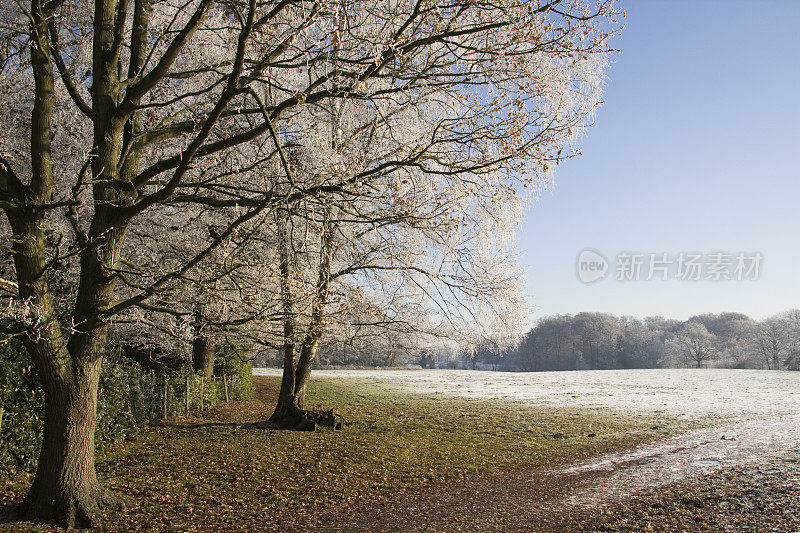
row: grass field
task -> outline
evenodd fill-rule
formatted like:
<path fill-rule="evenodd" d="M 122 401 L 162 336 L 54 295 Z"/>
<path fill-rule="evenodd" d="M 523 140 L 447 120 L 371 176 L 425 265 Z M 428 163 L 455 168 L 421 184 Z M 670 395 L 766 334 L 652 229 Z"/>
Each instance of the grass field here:
<path fill-rule="evenodd" d="M 102 528 L 117 531 L 253 530 L 283 527 L 303 514 L 350 505 L 403 490 L 423 490 L 432 484 L 452 483 L 466 476 L 491 475 L 510 469 L 555 465 L 644 442 L 686 429 L 693 423 L 686 419 L 625 415 L 602 409 L 543 407 L 511 401 L 428 396 L 386 391 L 379 383 L 313 379 L 307 400 L 312 408 L 333 408 L 344 416 L 348 426 L 339 431 L 296 432 L 255 429 L 242 425 L 266 419 L 271 413 L 279 383 L 277 376 L 255 376 L 255 398 L 168 420 L 167 425 L 150 427 L 136 440 L 115 445 L 98 457 L 98 475 L 103 482 L 128 500 L 127 511 L 107 513 Z M 0 480 L 1 503 L 6 507 L 23 497 L 29 476 Z M 0 524 L 0 531 L 49 529 L 21 524 Z"/>

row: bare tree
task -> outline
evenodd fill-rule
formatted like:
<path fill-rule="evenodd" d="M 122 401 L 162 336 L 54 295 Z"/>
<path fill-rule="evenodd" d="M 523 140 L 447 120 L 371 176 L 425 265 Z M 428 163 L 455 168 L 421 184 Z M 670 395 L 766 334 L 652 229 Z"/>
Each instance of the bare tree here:
<path fill-rule="evenodd" d="M 667 341 L 666 348 L 666 354 L 677 360 L 682 360 L 700 369 L 703 365 L 714 358 L 717 352 L 715 343 L 716 339 L 714 335 L 708 332 L 705 326 L 697 322 L 690 321 L 679 331 L 675 337 Z"/>
<path fill-rule="evenodd" d="M 611 17 L 610 4 L 572 5 L 565 12 L 549 3 L 524 8 L 466 3 L 451 11 L 415 4 L 379 4 L 374 10 L 345 3 L 339 4 L 340 24 L 333 29 L 333 61 L 353 62 L 365 40 L 374 44 L 387 32 L 402 43 L 402 56 L 382 63 L 383 74 L 356 92 L 339 91 L 305 109 L 294 118 L 304 129 L 285 133 L 295 145 L 290 152 L 293 184 L 334 182 L 359 185 L 287 204 L 286 232 L 281 236 L 281 268 L 284 332 L 292 332 L 293 338 L 283 337 L 284 371 L 280 397 L 272 421 L 292 425 L 304 416 L 303 400 L 316 351 L 329 324 L 351 331 L 403 326 L 414 331 L 467 338 L 467 330 L 500 331 L 518 322 L 520 297 L 514 278 L 513 254 L 505 249 L 527 198 L 517 192 L 527 186 L 534 193 L 548 180 L 553 165 L 570 154 L 569 144 L 596 106 L 609 35 L 597 25 Z M 373 303 L 374 318 L 355 320 L 340 308 L 356 294 Z M 398 307 L 417 309 L 417 319 L 410 320 L 399 317 Z M 523 27 L 543 32 L 537 39 L 521 38 Z M 317 260 L 299 268 L 298 250 Z M 328 305 L 330 296 L 339 296 L 339 308 L 334 316 Z M 294 246 L 296 232 L 310 234 L 316 238 L 301 237 L 303 247 Z M 357 26 L 344 23 L 349 17 L 364 21 Z M 380 47 L 400 47 L 397 43 L 383 42 Z M 580 60 L 573 61 L 576 49 L 582 50 Z M 308 254 L 309 241 L 319 245 Z M 341 80 L 329 81 L 335 89 Z"/>
<path fill-rule="evenodd" d="M 767 369 L 776 370 L 782 369 L 786 361 L 791 359 L 791 350 L 793 343 L 792 327 L 793 323 L 790 319 L 773 317 L 756 324 L 752 331 L 751 343 L 752 349 Z"/>

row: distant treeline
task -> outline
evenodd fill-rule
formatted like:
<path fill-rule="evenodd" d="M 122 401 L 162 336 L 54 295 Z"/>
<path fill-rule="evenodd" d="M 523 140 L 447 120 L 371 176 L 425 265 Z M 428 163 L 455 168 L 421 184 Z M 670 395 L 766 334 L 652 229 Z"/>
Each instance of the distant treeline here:
<path fill-rule="evenodd" d="M 548 317 L 541 320 L 513 349 L 499 350 L 488 342 L 471 354 L 463 357 L 470 367 L 514 371 L 545 371 L 603 369 L 706 367 L 800 370 L 800 310 L 794 310 L 762 321 L 756 321 L 740 313 L 707 314 L 694 316 L 685 321 L 666 319 L 658 316 L 642 319 L 615 316 L 603 313 L 583 313 Z M 427 354 L 422 366 L 437 366 L 436 357 Z"/>
<path fill-rule="evenodd" d="M 682 321 L 655 316 L 642 319 L 587 312 L 542 318 L 514 347 L 502 349 L 489 340 L 473 351 L 459 351 L 448 345 L 423 347 L 413 343 L 404 344 L 399 338 L 370 339 L 358 342 L 320 347 L 315 367 L 347 367 L 354 368 L 412 366 L 420 365 L 425 368 L 477 369 L 511 371 L 555 371 L 570 370 L 703 367 L 800 370 L 800 310 L 793 310 L 761 321 L 756 321 L 741 313 L 702 314 Z M 276 351 L 263 353 L 255 362 L 256 366 L 281 367 L 280 352 Z"/>

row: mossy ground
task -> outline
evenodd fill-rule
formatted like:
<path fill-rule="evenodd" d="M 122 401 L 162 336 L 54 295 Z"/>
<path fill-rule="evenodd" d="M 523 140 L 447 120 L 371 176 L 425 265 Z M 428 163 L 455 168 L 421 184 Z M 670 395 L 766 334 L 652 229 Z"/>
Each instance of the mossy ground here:
<path fill-rule="evenodd" d="M 117 531 L 249 530 L 280 526 L 306 514 L 337 506 L 342 507 L 400 491 L 453 482 L 468 476 L 490 475 L 511 469 L 554 465 L 651 440 L 687 428 L 690 422 L 645 416 L 636 417 L 604 411 L 528 406 L 511 402 L 476 400 L 385 392 L 379 383 L 355 380 L 316 379 L 311 382 L 307 399 L 310 408 L 335 409 L 348 423 L 341 431 L 292 432 L 248 428 L 245 424 L 265 420 L 271 414 L 279 384 L 278 377 L 254 377 L 254 398 L 171 419 L 165 425 L 150 427 L 137 439 L 112 446 L 97 457 L 98 475 L 105 485 L 125 497 L 130 507 L 124 512 L 107 512 L 101 529 Z M 22 497 L 30 478 L 25 475 L 0 480 L 1 505 L 8 506 Z M 32 524 L 0 524 L 0 531 L 34 530 Z"/>

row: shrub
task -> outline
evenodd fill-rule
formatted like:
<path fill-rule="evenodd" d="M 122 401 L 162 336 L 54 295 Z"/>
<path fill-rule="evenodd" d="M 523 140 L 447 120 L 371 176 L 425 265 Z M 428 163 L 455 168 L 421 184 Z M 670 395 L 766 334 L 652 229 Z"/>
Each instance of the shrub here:
<path fill-rule="evenodd" d="M 250 359 L 241 355 L 250 352 L 247 346 L 234 347 L 229 344 L 223 344 L 217 348 L 217 357 L 215 363 L 215 374 L 228 376 L 229 395 L 231 400 L 242 400 L 248 398 L 252 395 L 252 364 Z"/>
<path fill-rule="evenodd" d="M 33 363 L 17 341 L 14 341 L 0 345 L 0 405 L 4 410 L 2 427 L 0 431 L 0 471 L 9 472 L 32 469 L 35 465 L 41 444 L 43 425 L 44 399 Z"/>
<path fill-rule="evenodd" d="M 214 397 L 217 403 L 224 401 L 223 379 L 216 379 L 216 395 L 210 379 L 200 389 L 201 376 L 193 372 L 189 363 L 161 371 L 146 370 L 139 364 L 124 356 L 119 341 L 112 338 L 104 361 L 99 384 L 96 442 L 98 449 L 120 440 L 135 437 L 142 427 L 164 416 L 164 395 L 166 390 L 167 416 L 186 412 L 186 384 L 189 377 L 189 396 L 191 409 L 200 408 L 199 391 L 204 390 L 204 406 L 210 406 Z M 3 422 L 0 431 L 0 472 L 9 473 L 34 470 L 41 443 L 43 428 L 44 396 L 34 367 L 23 347 L 17 341 L 0 345 L 0 408 L 4 409 Z M 215 373 L 220 376 L 227 375 L 229 400 L 247 399 L 252 392 L 251 364 L 232 348 L 219 350 Z"/>

